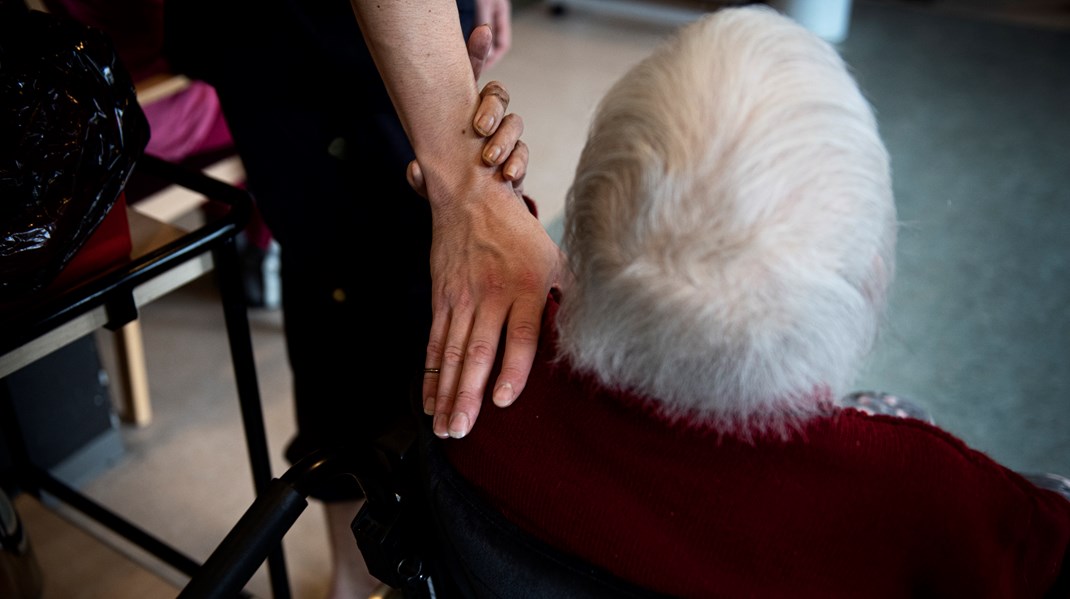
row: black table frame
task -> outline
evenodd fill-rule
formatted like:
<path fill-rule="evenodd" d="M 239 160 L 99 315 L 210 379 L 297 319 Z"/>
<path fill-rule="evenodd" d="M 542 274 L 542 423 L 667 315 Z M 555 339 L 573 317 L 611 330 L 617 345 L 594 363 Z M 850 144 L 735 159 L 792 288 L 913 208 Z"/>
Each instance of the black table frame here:
<path fill-rule="evenodd" d="M 246 442 L 256 494 L 264 493 L 272 481 L 270 462 L 247 311 L 240 275 L 240 263 L 235 238 L 250 220 L 253 203 L 248 192 L 198 172 L 146 155 L 138 163 L 133 172 L 161 179 L 204 195 L 207 199 L 230 206 L 225 214 L 208 222 L 176 240 L 120 266 L 99 274 L 63 293 L 30 303 L 3 316 L 0 323 L 4 333 L 0 342 L 0 355 L 10 352 L 103 305 L 107 315 L 106 328 L 114 330 L 138 318 L 134 291 L 139 285 L 211 251 L 221 297 Z M 201 564 L 56 478 L 31 460 L 11 402 L 0 400 L 0 425 L 12 456 L 18 488 L 40 498 L 46 493 L 93 519 L 191 578 L 200 570 Z M 290 592 L 281 543 L 266 554 L 273 597 L 277 599 L 289 599 Z"/>

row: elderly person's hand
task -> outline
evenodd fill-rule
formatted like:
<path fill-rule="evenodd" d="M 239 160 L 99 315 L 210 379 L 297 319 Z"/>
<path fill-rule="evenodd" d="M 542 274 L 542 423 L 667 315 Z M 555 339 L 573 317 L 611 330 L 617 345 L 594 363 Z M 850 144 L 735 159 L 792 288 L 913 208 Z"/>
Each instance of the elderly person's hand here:
<path fill-rule="evenodd" d="M 530 153 L 525 143 L 520 139 L 524 127 L 522 119 L 518 114 L 505 114 L 510 101 L 508 91 L 499 81 L 491 81 L 484 86 L 480 93 L 480 103 L 473 120 L 473 126 L 480 135 L 488 138 L 481 155 L 482 162 L 487 166 L 500 167 L 501 177 L 510 182 L 517 196 L 522 198 L 523 182 Z M 474 75 L 477 80 L 488 63 L 487 58 L 492 48 L 492 33 L 488 25 L 481 25 L 473 30 L 469 38 L 468 49 Z M 427 189 L 418 161 L 414 160 L 408 164 L 407 177 L 412 188 L 426 199 Z"/>

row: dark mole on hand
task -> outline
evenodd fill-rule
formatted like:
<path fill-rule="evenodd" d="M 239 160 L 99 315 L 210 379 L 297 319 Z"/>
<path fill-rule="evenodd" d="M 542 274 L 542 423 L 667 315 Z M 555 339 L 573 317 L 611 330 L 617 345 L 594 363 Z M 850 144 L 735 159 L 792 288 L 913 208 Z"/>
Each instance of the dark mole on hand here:
<path fill-rule="evenodd" d="M 462 135 L 465 135 L 467 133 L 467 129 L 465 128 L 466 129 L 462 129 Z"/>

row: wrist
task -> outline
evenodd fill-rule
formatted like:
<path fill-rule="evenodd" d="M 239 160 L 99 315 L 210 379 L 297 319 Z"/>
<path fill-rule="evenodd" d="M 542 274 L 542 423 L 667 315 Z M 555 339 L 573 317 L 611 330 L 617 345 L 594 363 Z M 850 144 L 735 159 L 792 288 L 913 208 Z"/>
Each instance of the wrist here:
<path fill-rule="evenodd" d="M 418 158 L 423 172 L 428 194 L 428 200 L 433 208 L 445 207 L 458 203 L 480 203 L 489 193 L 493 194 L 495 187 L 511 188 L 498 171 L 499 169 L 485 165 L 477 153 L 483 143 L 480 138 L 459 140 L 448 148 L 432 153 L 433 158 L 428 158 L 426 168 L 424 158 Z"/>

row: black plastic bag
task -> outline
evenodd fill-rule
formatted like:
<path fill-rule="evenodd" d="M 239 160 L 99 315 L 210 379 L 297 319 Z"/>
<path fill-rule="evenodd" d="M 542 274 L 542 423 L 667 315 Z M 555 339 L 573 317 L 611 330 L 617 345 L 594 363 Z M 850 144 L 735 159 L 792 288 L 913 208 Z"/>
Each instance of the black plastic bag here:
<path fill-rule="evenodd" d="M 120 62 L 108 37 L 103 32 L 73 20 L 42 12 L 15 8 L 9 3 L 0 1 L 0 301 L 14 300 L 41 289 L 53 281 L 99 225 L 118 198 L 149 140 L 149 125 L 138 103 L 131 78 Z"/>

